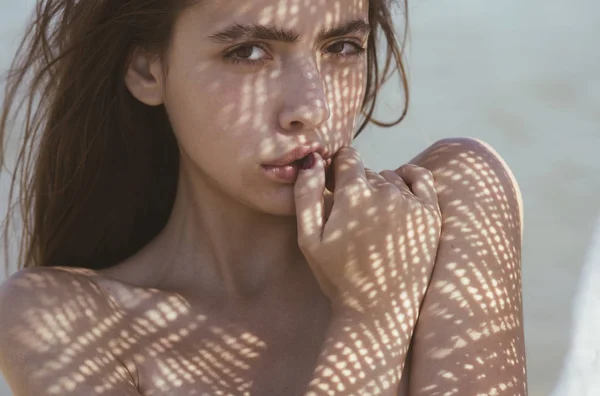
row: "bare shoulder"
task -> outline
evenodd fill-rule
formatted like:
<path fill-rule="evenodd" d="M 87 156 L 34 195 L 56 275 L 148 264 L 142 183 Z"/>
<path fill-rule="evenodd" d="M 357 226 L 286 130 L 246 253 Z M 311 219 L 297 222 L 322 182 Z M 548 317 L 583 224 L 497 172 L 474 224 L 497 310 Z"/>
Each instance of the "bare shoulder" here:
<path fill-rule="evenodd" d="M 111 349 L 111 341 L 115 334 L 114 322 L 119 314 L 111 305 L 111 301 L 94 280 L 96 276 L 94 271 L 81 268 L 53 267 L 37 267 L 20 270 L 7 279 L 0 287 L 0 368 L 15 395 L 46 394 L 67 394 L 76 395 L 105 393 L 111 390 L 118 390 L 126 394 L 137 394 L 125 367 Z"/>
<path fill-rule="evenodd" d="M 443 393 L 450 389 L 456 394 L 466 394 L 527 395 L 526 366 L 522 306 L 521 260 L 523 208 L 521 194 L 518 184 L 506 161 L 489 145 L 479 140 L 467 138 L 454 138 L 439 140 L 410 162 L 430 170 L 434 177 L 442 218 L 442 230 L 434 269 L 412 340 L 413 351 L 409 383 L 410 395 L 431 396 Z"/>
<path fill-rule="evenodd" d="M 518 232 L 522 235 L 523 217 L 523 201 L 519 185 L 515 176 L 507 163 L 491 145 L 481 140 L 472 138 L 448 138 L 437 141 L 417 156 L 411 162 L 429 169 L 434 175 L 441 205 L 450 198 L 456 206 L 460 198 L 464 198 L 465 204 L 490 203 L 489 208 L 497 209 L 494 214 L 498 215 L 503 211 L 507 216 L 503 222 L 509 221 L 514 225 L 518 224 Z M 496 208 L 495 203 L 501 206 Z"/>
<path fill-rule="evenodd" d="M 58 267 L 35 267 L 20 270 L 8 278 L 5 282 L 0 285 L 0 315 L 12 314 L 7 318 L 18 320 L 26 311 L 50 307 L 54 308 L 58 305 L 72 301 L 76 296 L 84 295 L 89 304 L 94 306 L 96 313 L 108 303 L 106 296 L 93 280 L 97 275 L 93 270 L 82 268 Z"/>

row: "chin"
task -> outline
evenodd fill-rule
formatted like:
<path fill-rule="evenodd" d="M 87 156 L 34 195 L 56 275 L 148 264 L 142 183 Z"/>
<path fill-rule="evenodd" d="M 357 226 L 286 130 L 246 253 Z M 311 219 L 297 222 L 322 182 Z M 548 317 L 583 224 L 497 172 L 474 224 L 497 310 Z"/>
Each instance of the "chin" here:
<path fill-rule="evenodd" d="M 289 204 L 272 205 L 267 208 L 266 212 L 275 216 L 290 217 L 296 217 L 296 211 L 294 202 L 293 201 Z"/>
<path fill-rule="evenodd" d="M 256 210 L 276 216 L 295 217 L 296 213 L 293 184 L 291 187 L 285 188 L 275 193 L 269 194 L 265 194 L 260 201 L 255 203 Z"/>

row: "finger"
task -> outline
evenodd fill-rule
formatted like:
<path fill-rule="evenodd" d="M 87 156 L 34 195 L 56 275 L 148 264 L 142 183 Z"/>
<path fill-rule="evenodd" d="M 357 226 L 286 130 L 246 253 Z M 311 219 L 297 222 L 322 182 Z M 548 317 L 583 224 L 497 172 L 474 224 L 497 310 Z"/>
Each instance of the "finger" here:
<path fill-rule="evenodd" d="M 413 164 L 405 164 L 396 170 L 396 172 L 409 186 L 415 196 L 427 203 L 437 203 L 438 200 L 433 177 L 430 171 L 426 169 Z"/>
<path fill-rule="evenodd" d="M 330 191 L 330 192 L 334 192 L 335 190 L 335 175 L 332 158 L 329 158 L 328 163 L 325 167 L 326 189 Z"/>
<path fill-rule="evenodd" d="M 297 220 L 298 240 L 299 246 L 314 246 L 320 243 L 323 229 L 324 199 L 325 179 L 323 162 L 319 154 L 315 152 L 313 155 L 315 160 L 312 168 L 304 170 L 300 168 L 294 187 L 294 191 L 295 205 Z"/>
<path fill-rule="evenodd" d="M 318 265 L 314 265 L 310 263 L 310 260 L 307 260 L 310 268 L 322 292 L 330 299 L 334 297 L 337 293 L 335 292 L 337 288 L 334 284 L 324 273 L 323 269 Z"/>
<path fill-rule="evenodd" d="M 337 153 L 333 161 L 334 175 L 335 186 L 334 187 L 334 197 L 337 198 L 340 190 L 347 186 L 362 180 L 366 184 L 368 183 L 365 172 L 364 164 L 357 150 L 352 147 L 342 147 Z"/>
<path fill-rule="evenodd" d="M 395 185 L 400 190 L 412 194 L 412 193 L 409 188 L 405 181 L 395 172 L 390 170 L 385 170 L 381 172 L 380 173 L 380 174 L 386 181 Z"/>
<path fill-rule="evenodd" d="M 333 202 L 334 194 L 326 188 L 324 191 L 324 215 L 323 224 L 327 223 L 328 220 L 333 206 Z"/>
<path fill-rule="evenodd" d="M 367 179 L 371 185 L 372 186 L 376 188 L 384 184 L 388 184 L 387 180 L 384 178 L 378 173 L 367 168 L 365 168 L 365 172 Z"/>

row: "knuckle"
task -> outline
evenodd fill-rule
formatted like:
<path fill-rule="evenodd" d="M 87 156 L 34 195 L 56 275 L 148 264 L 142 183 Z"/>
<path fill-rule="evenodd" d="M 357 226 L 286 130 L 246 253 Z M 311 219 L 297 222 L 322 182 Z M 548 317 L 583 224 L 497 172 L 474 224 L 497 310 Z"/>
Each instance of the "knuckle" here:
<path fill-rule="evenodd" d="M 378 187 L 378 191 L 381 196 L 386 200 L 393 200 L 398 199 L 399 195 L 401 192 L 397 186 L 391 183 L 383 183 Z"/>
<path fill-rule="evenodd" d="M 365 168 L 365 173 L 368 177 L 376 180 L 380 180 L 381 179 L 381 175 L 378 173 L 367 168 Z"/>
<path fill-rule="evenodd" d="M 416 168 L 420 168 L 417 165 L 408 163 L 410 164 L 405 164 L 399 167 L 397 171 L 408 172 L 414 171 Z"/>
<path fill-rule="evenodd" d="M 379 174 L 387 180 L 394 179 L 398 179 L 399 177 L 397 173 L 393 171 L 389 170 L 384 170 L 379 173 Z"/>
<path fill-rule="evenodd" d="M 414 167 L 416 168 L 411 169 L 416 178 L 427 183 L 428 185 L 433 186 L 434 178 L 432 173 L 429 169 L 417 166 Z"/>
<path fill-rule="evenodd" d="M 416 173 L 419 176 L 424 176 L 428 174 L 429 172 L 429 170 L 423 167 L 422 167 L 415 165 L 413 169 L 412 167 L 412 171 Z"/>
<path fill-rule="evenodd" d="M 353 157 L 360 158 L 360 154 L 359 153 L 354 147 L 348 146 L 344 146 L 338 151 L 338 155 L 345 157 Z"/>
<path fill-rule="evenodd" d="M 433 173 L 429 170 L 425 168 L 421 168 L 422 170 L 422 174 L 423 178 L 424 178 L 428 181 L 429 181 L 433 182 L 434 180 Z"/>
<path fill-rule="evenodd" d="M 370 176 L 363 177 L 359 175 L 351 179 L 350 185 L 354 186 L 355 189 L 370 189 L 371 187 L 371 181 L 369 177 Z"/>

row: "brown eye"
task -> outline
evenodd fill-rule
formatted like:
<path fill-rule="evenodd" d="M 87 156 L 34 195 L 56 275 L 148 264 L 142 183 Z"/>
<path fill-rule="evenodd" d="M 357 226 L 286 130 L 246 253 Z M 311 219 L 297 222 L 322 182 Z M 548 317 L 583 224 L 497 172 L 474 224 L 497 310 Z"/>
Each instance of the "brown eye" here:
<path fill-rule="evenodd" d="M 253 52 L 253 47 L 251 46 L 245 46 L 247 47 L 242 47 L 234 51 L 233 53 L 237 56 L 241 58 L 246 58 L 251 56 Z"/>
<path fill-rule="evenodd" d="M 269 60 L 270 58 L 267 50 L 260 45 L 256 44 L 250 44 L 248 45 L 244 45 L 230 51 L 223 56 L 224 61 L 230 63 L 242 63 L 250 65 L 257 65 L 262 64 Z"/>
<path fill-rule="evenodd" d="M 339 53 L 343 51 L 345 42 L 338 42 L 329 47 L 333 53 Z"/>
<path fill-rule="evenodd" d="M 341 58 L 347 58 L 358 57 L 362 55 L 366 52 L 366 49 L 361 46 L 353 41 L 340 41 L 333 44 L 328 47 L 327 51 L 330 55 Z"/>

